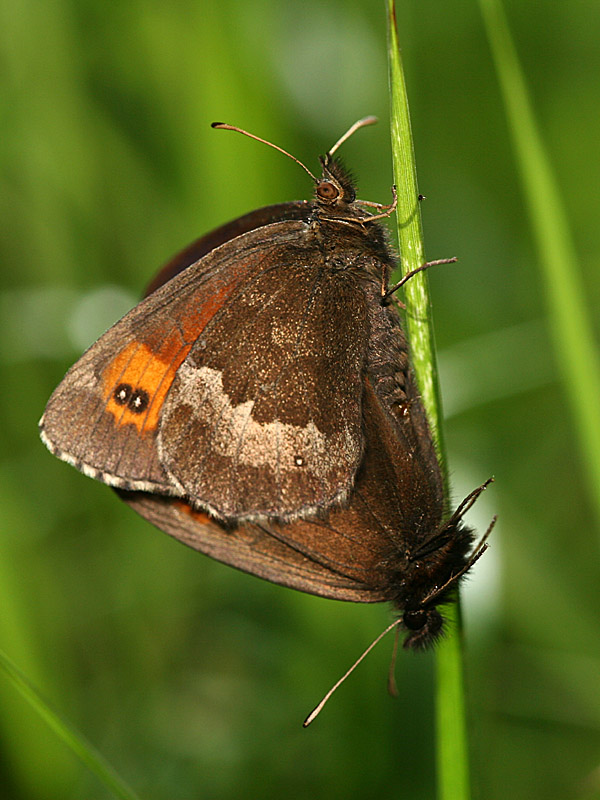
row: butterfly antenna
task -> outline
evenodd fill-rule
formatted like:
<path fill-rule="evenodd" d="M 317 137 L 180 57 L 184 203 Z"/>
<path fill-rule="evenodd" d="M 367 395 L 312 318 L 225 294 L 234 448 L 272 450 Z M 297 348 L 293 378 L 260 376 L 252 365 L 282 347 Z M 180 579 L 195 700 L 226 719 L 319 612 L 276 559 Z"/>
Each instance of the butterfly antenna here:
<path fill-rule="evenodd" d="M 309 169 L 297 158 L 277 145 L 264 139 L 235 126 L 220 122 L 214 122 L 210 124 L 212 128 L 228 130 L 234 131 L 265 144 L 287 156 L 298 164 L 305 170 L 315 183 L 319 183 L 317 179 Z"/>
<path fill-rule="evenodd" d="M 327 693 L 320 702 L 306 718 L 303 723 L 303 727 L 308 727 L 321 711 L 327 702 L 340 685 L 344 682 L 368 654 L 388 632 L 399 625 L 401 620 L 396 620 L 388 626 L 367 648 L 355 662 Z"/>
<path fill-rule="evenodd" d="M 328 156 L 332 156 L 339 147 L 359 129 L 379 122 L 376 116 L 368 116 L 361 119 L 354 123 L 340 138 L 327 153 Z"/>

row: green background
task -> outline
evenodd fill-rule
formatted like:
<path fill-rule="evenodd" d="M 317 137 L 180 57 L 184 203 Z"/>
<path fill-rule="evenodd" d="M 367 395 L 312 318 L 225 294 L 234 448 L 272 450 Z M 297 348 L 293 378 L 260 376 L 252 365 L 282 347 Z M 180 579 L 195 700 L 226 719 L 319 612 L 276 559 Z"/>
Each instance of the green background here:
<path fill-rule="evenodd" d="M 260 205 L 311 196 L 305 172 L 263 145 L 208 126 L 215 119 L 240 125 L 285 147 L 316 170 L 316 160 L 356 118 L 376 113 L 382 124 L 358 133 L 341 152 L 358 177 L 360 198 L 388 202 L 392 178 L 389 149 L 385 14 L 383 2 L 134 2 L 3 2 L 0 8 L 0 247 L 1 281 L 0 644 L 67 719 L 92 741 L 143 798 L 375 797 L 430 798 L 435 794 L 432 655 L 400 654 L 397 670 L 400 698 L 392 701 L 385 692 L 391 642 L 380 644 L 307 732 L 299 726 L 306 713 L 391 618 L 389 609 L 339 603 L 306 596 L 246 576 L 186 549 L 134 516 L 110 491 L 52 457 L 38 440 L 36 424 L 49 394 L 82 350 L 134 303 L 154 271 L 175 251 L 210 228 Z M 544 293 L 483 26 L 475 2 L 399 2 L 399 35 L 408 78 L 428 258 L 459 256 L 459 263 L 430 273 L 445 411 L 449 466 L 456 501 L 493 473 L 497 480 L 468 518 L 482 532 L 496 512 L 500 514 L 490 550 L 475 568 L 464 592 L 474 791 L 479 798 L 600 798 L 600 671 L 598 533 L 550 340 Z M 590 309 L 600 305 L 598 238 L 600 19 L 596 3 L 541 1 L 506 4 L 540 125 L 571 222 Z M 109 793 L 74 758 L 0 675 L 0 785 L 6 798 L 106 798 Z"/>

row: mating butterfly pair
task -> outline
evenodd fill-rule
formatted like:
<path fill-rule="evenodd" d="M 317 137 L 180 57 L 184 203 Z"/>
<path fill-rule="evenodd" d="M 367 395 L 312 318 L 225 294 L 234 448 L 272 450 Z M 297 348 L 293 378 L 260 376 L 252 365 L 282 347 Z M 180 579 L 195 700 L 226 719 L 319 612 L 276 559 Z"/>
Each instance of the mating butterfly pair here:
<path fill-rule="evenodd" d="M 70 370 L 52 396 L 40 423 L 42 439 L 53 453 L 89 475 L 113 486 L 133 509 L 168 534 L 214 558 L 271 581 L 320 596 L 360 602 L 388 601 L 401 611 L 406 646 L 421 649 L 436 640 L 444 621 L 437 607 L 448 600 L 459 579 L 486 548 L 483 541 L 471 556 L 472 533 L 460 520 L 487 484 L 476 489 L 445 522 L 443 482 L 430 432 L 411 369 L 406 339 L 387 282 L 395 262 L 379 219 L 389 214 L 394 205 L 373 213 L 356 197 L 353 182 L 333 152 L 357 128 L 374 120 L 361 120 L 321 159 L 322 178 L 314 178 L 315 200 L 284 203 L 253 211 L 199 239 L 168 264 L 152 283 L 147 297 L 93 344 Z"/>

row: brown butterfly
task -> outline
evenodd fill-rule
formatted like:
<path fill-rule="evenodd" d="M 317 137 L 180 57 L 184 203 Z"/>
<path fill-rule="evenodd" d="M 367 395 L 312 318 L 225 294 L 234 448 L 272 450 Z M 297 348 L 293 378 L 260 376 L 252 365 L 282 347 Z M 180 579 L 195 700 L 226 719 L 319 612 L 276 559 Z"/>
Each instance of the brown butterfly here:
<path fill-rule="evenodd" d="M 473 536 L 460 519 L 487 485 L 477 488 L 446 521 L 443 483 L 432 439 L 410 366 L 407 344 L 387 282 L 395 261 L 379 219 L 395 208 L 357 201 L 353 180 L 333 153 L 352 131 L 374 120 L 359 120 L 321 160 L 322 178 L 315 180 L 315 200 L 285 203 L 253 211 L 198 240 L 171 261 L 152 282 L 148 296 L 96 342 L 69 371 L 49 401 L 40 425 L 42 438 L 52 452 L 85 473 L 116 488 L 126 503 L 162 530 L 201 552 L 270 581 L 317 595 L 360 602 L 388 601 L 401 611 L 407 647 L 426 647 L 440 634 L 444 621 L 437 607 L 448 600 L 459 579 L 485 549 L 484 539 L 470 556 Z"/>

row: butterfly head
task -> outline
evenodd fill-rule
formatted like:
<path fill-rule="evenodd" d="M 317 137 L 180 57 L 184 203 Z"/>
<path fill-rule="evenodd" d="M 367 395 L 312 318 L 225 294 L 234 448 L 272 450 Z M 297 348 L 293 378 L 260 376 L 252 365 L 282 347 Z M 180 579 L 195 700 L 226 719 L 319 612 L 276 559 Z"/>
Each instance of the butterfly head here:
<path fill-rule="evenodd" d="M 435 606 L 427 608 L 405 609 L 402 618 L 403 626 L 407 629 L 408 634 L 404 642 L 404 648 L 418 650 L 425 649 L 432 645 L 442 635 L 444 623 L 444 619 Z"/>
<path fill-rule="evenodd" d="M 465 498 L 451 517 L 437 532 L 423 540 L 417 549 L 405 554 L 408 562 L 404 567 L 404 577 L 400 582 L 401 589 L 394 598 L 395 605 L 402 610 L 402 625 L 409 632 L 404 642 L 404 648 L 419 650 L 432 646 L 443 634 L 445 620 L 437 607 L 451 601 L 461 580 L 488 548 L 486 542 L 496 522 L 495 516 L 472 552 L 468 554 L 473 538 L 473 531 L 462 523 L 462 517 L 493 479 L 489 479 Z"/>
<path fill-rule="evenodd" d="M 322 178 L 316 182 L 315 193 L 316 201 L 320 206 L 325 208 L 329 207 L 338 208 L 349 205 L 355 201 L 356 195 L 354 180 L 349 172 L 340 160 L 327 155 L 320 158 L 322 169 Z"/>

